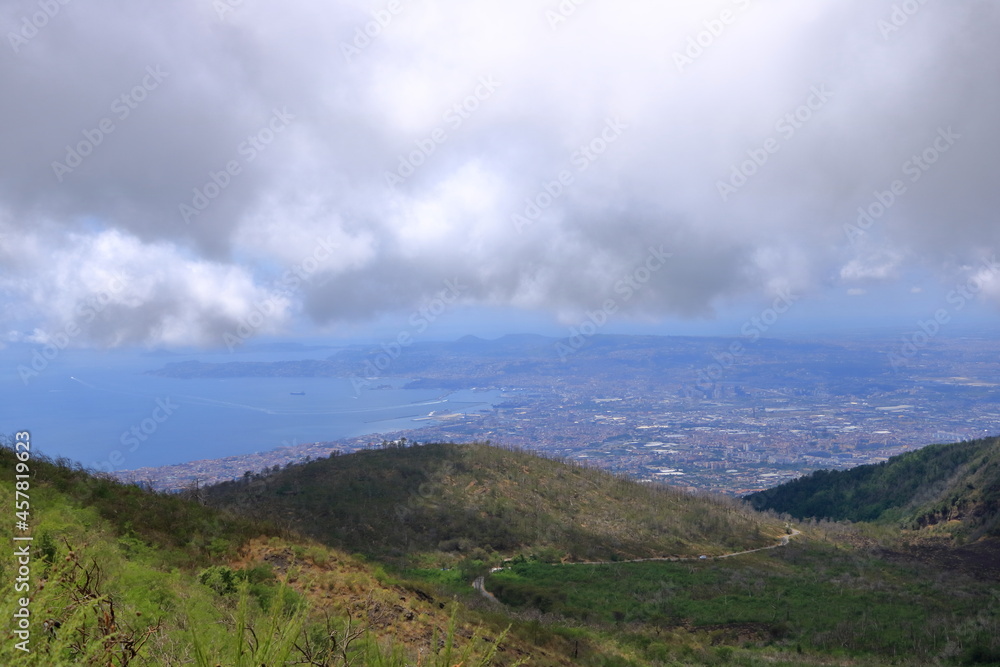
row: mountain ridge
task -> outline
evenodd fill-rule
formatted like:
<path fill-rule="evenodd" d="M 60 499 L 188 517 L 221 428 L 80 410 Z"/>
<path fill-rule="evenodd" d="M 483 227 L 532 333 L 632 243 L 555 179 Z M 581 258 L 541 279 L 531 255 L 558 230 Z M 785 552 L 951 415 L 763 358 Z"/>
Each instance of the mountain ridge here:
<path fill-rule="evenodd" d="M 579 466 L 514 449 L 504 449 L 481 443 L 462 445 L 439 443 L 405 447 L 391 445 L 291 466 L 263 478 L 218 484 L 205 490 L 207 501 L 217 507 L 261 512 L 259 516 L 281 521 L 288 518 L 298 529 L 325 543 L 374 556 L 394 558 L 415 549 L 448 562 L 477 549 L 508 558 L 531 548 L 562 560 L 608 560 L 721 553 L 771 545 L 783 534 L 783 522 L 757 514 L 737 500 L 692 495 L 661 484 L 644 484 L 593 468 Z M 306 522 L 294 519 L 296 506 L 318 507 Z M 376 533 L 374 527 L 391 520 L 396 529 L 389 535 Z"/>
<path fill-rule="evenodd" d="M 809 518 L 898 524 L 910 530 L 932 529 L 944 530 L 963 540 L 975 540 L 985 536 L 1000 536 L 1000 438 L 995 437 L 950 444 L 933 445 L 893 457 L 886 462 L 861 466 L 843 471 L 821 471 L 745 497 L 754 508 L 787 513 L 799 519 Z"/>

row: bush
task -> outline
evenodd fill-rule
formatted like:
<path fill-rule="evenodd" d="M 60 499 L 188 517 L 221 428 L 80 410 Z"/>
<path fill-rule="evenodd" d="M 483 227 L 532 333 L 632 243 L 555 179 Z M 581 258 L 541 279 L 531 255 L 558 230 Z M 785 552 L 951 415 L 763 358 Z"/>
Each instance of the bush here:
<path fill-rule="evenodd" d="M 236 586 L 238 581 L 235 573 L 231 568 L 223 566 L 213 566 L 202 571 L 199 576 L 199 582 L 204 585 L 210 587 L 217 595 L 228 595 L 233 593 L 237 590 Z"/>
<path fill-rule="evenodd" d="M 319 546 L 309 548 L 306 553 L 307 558 L 313 562 L 316 565 L 321 567 L 326 565 L 329 561 L 329 556 L 327 550 Z"/>

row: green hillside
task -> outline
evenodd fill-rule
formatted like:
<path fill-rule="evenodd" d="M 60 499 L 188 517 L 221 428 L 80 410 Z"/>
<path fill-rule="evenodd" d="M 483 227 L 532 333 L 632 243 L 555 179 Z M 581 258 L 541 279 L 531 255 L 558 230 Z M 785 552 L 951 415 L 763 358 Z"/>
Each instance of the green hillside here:
<path fill-rule="evenodd" d="M 949 530 L 969 541 L 987 535 L 1000 536 L 1000 438 L 990 438 L 948 445 L 935 445 L 894 457 L 887 462 L 863 466 L 845 471 L 820 471 L 777 487 L 750 495 L 747 499 L 755 508 L 772 510 L 799 518 L 821 518 L 839 520 L 898 523 L 913 529 L 949 524 Z"/>
<path fill-rule="evenodd" d="M 793 540 L 787 547 L 729 559 L 684 564 L 651 562 L 584 566 L 520 562 L 487 578 L 486 586 L 513 610 L 537 609 L 576 625 L 602 625 L 633 633 L 632 642 L 643 646 L 647 664 L 745 664 L 749 656 L 769 657 L 778 664 L 805 665 L 825 655 L 829 665 L 893 665 L 1000 664 L 1000 604 L 996 582 L 989 584 L 918 561 L 887 561 L 869 549 L 846 549 L 841 541 L 825 542 L 817 533 L 810 538 Z M 703 637 L 697 644 L 677 640 L 691 632 Z M 638 627 L 654 629 L 643 635 L 631 629 Z M 765 647 L 765 651 L 745 652 L 746 647 Z M 767 656 L 766 647 L 774 649 L 777 655 Z"/>
<path fill-rule="evenodd" d="M 523 452 L 481 445 L 432 444 L 408 447 L 392 445 L 292 466 L 266 477 L 223 484 L 206 489 L 206 499 L 213 505 L 293 527 L 329 545 L 379 558 L 430 557 L 443 564 L 472 555 L 484 560 L 528 554 L 561 561 L 590 561 L 726 553 L 774 544 L 784 532 L 784 523 L 752 511 L 740 502 L 694 496 L 665 486 L 647 484 Z"/>
<path fill-rule="evenodd" d="M 18 490 L 30 496 L 30 574 L 13 556 L 0 560 L 4 582 L 27 581 L 28 590 L 0 597 L 0 616 L 8 619 L 0 646 L 0 665 L 31 666 L 281 667 L 412 667 L 663 667 L 681 665 L 803 666 L 984 665 L 1000 662 L 1000 589 L 996 579 L 888 552 L 846 524 L 794 528 L 735 502 L 694 497 L 525 454 L 475 444 L 380 449 L 292 467 L 276 474 L 182 496 L 157 494 L 90 474 L 76 466 L 33 457 L 26 474 L 11 449 L 0 446 L 0 502 L 13 508 Z M 30 598 L 31 654 L 16 648 L 21 597 Z M 709 556 L 677 561 L 626 562 L 626 557 L 658 553 L 662 546 L 669 554 Z M 321 544 L 299 533 L 296 527 L 326 536 L 346 549 Z M 0 540 L 26 534 L 12 520 L 0 527 Z M 607 563 L 579 563 L 588 554 L 608 554 Z M 28 488 L 17 489 L 14 475 L 30 474 Z M 496 597 L 490 599 L 472 586 L 474 580 Z M 208 499 L 229 509 L 205 506 Z"/>
<path fill-rule="evenodd" d="M 7 558 L 0 559 L 0 578 L 10 586 L 0 600 L 0 614 L 4 619 L 0 665 L 41 667 L 150 665 L 154 666 L 245 667 L 288 665 L 402 667 L 415 664 L 448 667 L 457 664 L 501 667 L 519 664 L 530 655 L 535 665 L 572 665 L 557 640 L 547 649 L 506 631 L 512 622 L 503 618 L 489 618 L 427 585 L 390 579 L 380 567 L 267 524 L 209 508 L 190 499 L 154 493 L 91 474 L 65 461 L 55 462 L 36 456 L 21 462 L 9 445 L 0 446 L 0 504 L 12 508 L 26 496 L 29 530 L 15 530 L 14 516 L 0 527 L 0 539 L 10 546 Z M 30 637 L 18 636 L 18 614 L 24 617 Z M 14 542 L 14 536 L 34 538 L 29 542 Z M 28 555 L 11 556 L 24 545 Z M 15 482 L 17 473 L 30 476 Z"/>

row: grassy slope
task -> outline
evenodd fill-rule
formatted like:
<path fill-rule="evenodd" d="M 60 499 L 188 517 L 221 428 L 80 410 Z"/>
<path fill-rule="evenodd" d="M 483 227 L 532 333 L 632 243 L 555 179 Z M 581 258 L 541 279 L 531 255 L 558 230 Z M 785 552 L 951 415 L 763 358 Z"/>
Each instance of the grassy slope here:
<path fill-rule="evenodd" d="M 487 587 L 514 609 L 533 608 L 580 623 L 613 628 L 651 664 L 753 664 L 756 659 L 778 660 L 791 654 L 787 664 L 812 664 L 818 655 L 839 656 L 839 664 L 976 664 L 995 664 L 1000 658 L 1000 590 L 975 580 L 913 562 L 889 564 L 871 552 L 824 541 L 819 533 L 792 542 L 788 547 L 732 559 L 690 563 L 636 563 L 595 566 L 559 565 L 525 562 L 488 577 Z"/>
<path fill-rule="evenodd" d="M 992 438 L 949 445 L 935 445 L 895 457 L 884 463 L 864 466 L 845 471 L 822 471 L 747 497 L 754 507 L 786 513 L 799 518 L 813 517 L 837 520 L 895 522 L 914 528 L 955 520 L 962 521 L 961 532 L 974 539 L 984 535 L 1000 535 L 1000 438 Z"/>
<path fill-rule="evenodd" d="M 290 524 L 324 543 L 377 557 L 396 559 L 406 555 L 431 554 L 439 561 L 475 554 L 483 559 L 529 552 L 551 559 L 610 560 L 657 556 L 723 553 L 773 544 L 783 532 L 782 523 L 751 511 L 737 502 L 696 497 L 664 487 L 644 484 L 530 454 L 482 445 L 437 444 L 406 448 L 391 447 L 324 459 L 288 468 L 265 478 L 224 484 L 206 490 L 209 503 L 243 512 L 258 512 L 260 517 Z"/>
<path fill-rule="evenodd" d="M 494 609 L 472 595 L 462 570 L 417 572 L 427 584 L 388 575 L 378 565 L 275 529 L 264 522 L 224 514 L 179 498 L 155 495 L 42 461 L 33 461 L 31 492 L 33 517 L 34 655 L 15 653 L 11 635 L 0 647 L 0 665 L 278 665 L 301 657 L 293 645 L 330 648 L 331 632 L 339 644 L 360 629 L 348 652 L 353 664 L 393 667 L 417 663 L 434 667 L 482 664 L 458 654 L 467 649 L 484 656 L 506 627 L 513 626 L 491 664 L 574 665 L 581 667 L 631 667 L 667 665 L 879 665 L 898 655 L 902 664 L 967 663 L 1000 659 L 1000 590 L 919 565 L 893 565 L 837 536 L 816 527 L 784 549 L 710 562 L 622 564 L 605 566 L 555 565 L 528 559 L 487 582 L 511 607 Z M 541 459 L 526 469 L 519 463 L 535 459 L 475 448 L 443 449 L 438 454 L 469 453 L 471 463 L 452 458 L 453 469 L 439 479 L 441 498 L 463 500 L 483 482 L 465 484 L 460 475 L 499 470 L 503 478 L 521 471 L 517 484 L 533 489 L 532 502 L 542 503 L 561 473 L 584 485 L 593 471 L 575 471 Z M 648 489 L 600 477 L 589 504 L 611 497 L 624 517 L 634 512 Z M 729 529 L 741 526 L 740 509 L 667 494 L 675 512 L 736 512 Z M 0 505 L 13 504 L 13 461 L 8 450 L 0 449 Z M 417 495 L 422 501 L 402 506 L 416 513 L 434 497 L 432 480 Z M 455 610 L 455 651 L 446 656 L 448 619 Z M 0 596 L 0 615 L 12 618 L 14 595 Z M 51 639 L 39 627 L 46 618 L 62 623 Z M 12 560 L 2 559 L 0 577 L 13 578 Z M 138 657 L 127 661 L 121 646 L 136 646 Z M 368 463 L 397 452 L 368 452 Z M 10 523 L 0 527 L 0 539 L 11 541 Z M 322 664 L 345 665 L 335 652 Z M 85 586 L 88 573 L 101 579 Z M 115 628 L 105 622 L 113 609 Z"/>
<path fill-rule="evenodd" d="M 0 649 L 0 664 L 9 665 L 232 665 L 287 664 L 304 656 L 293 645 L 310 646 L 314 652 L 328 652 L 352 638 L 346 654 L 337 649 L 322 664 L 399 666 L 413 663 L 419 654 L 425 665 L 479 664 L 499 639 L 510 619 L 482 615 L 425 585 L 393 580 L 378 566 L 255 521 L 249 521 L 176 497 L 157 495 L 41 459 L 30 460 L 32 533 L 31 591 L 0 596 L 0 616 L 11 619 L 20 596 L 31 595 L 33 653 L 18 652 L 8 623 Z M 559 641 L 542 648 L 509 634 L 490 665 L 512 665 L 528 655 L 536 665 L 571 665 Z M 14 455 L 0 446 L 0 506 L 14 507 Z M 0 578 L 11 583 L 17 573 L 15 559 L 0 559 Z M 11 545 L 13 518 L 0 527 L 0 539 Z M 60 627 L 50 635 L 42 627 L 43 620 L 59 621 Z M 449 625 L 454 614 L 453 649 L 448 656 Z"/>

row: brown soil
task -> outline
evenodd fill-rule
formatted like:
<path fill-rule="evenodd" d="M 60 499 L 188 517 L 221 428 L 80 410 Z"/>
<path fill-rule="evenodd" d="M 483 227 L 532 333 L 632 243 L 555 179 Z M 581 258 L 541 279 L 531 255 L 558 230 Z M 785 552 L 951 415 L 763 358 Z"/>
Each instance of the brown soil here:
<path fill-rule="evenodd" d="M 319 564 L 310 556 L 298 558 L 288 544 L 261 539 L 251 541 L 231 567 L 244 568 L 269 562 L 277 577 L 309 600 L 318 620 L 327 612 L 336 617 L 351 616 L 353 628 L 366 627 L 381 639 L 401 645 L 426 657 L 433 652 L 433 644 L 442 645 L 448 629 L 453 601 L 447 597 L 439 597 L 434 591 L 383 584 L 376 579 L 371 566 L 331 549 L 317 547 L 327 557 Z M 499 665 L 510 664 L 528 658 L 527 664 L 571 665 L 563 656 L 530 645 L 509 636 L 503 643 L 497 656 Z M 455 628 L 456 644 L 459 649 L 473 639 L 484 646 L 497 639 L 498 633 L 475 623 L 459 621 Z M 342 633 L 346 628 L 342 621 L 335 628 Z M 460 610 L 458 618 L 470 616 Z"/>

